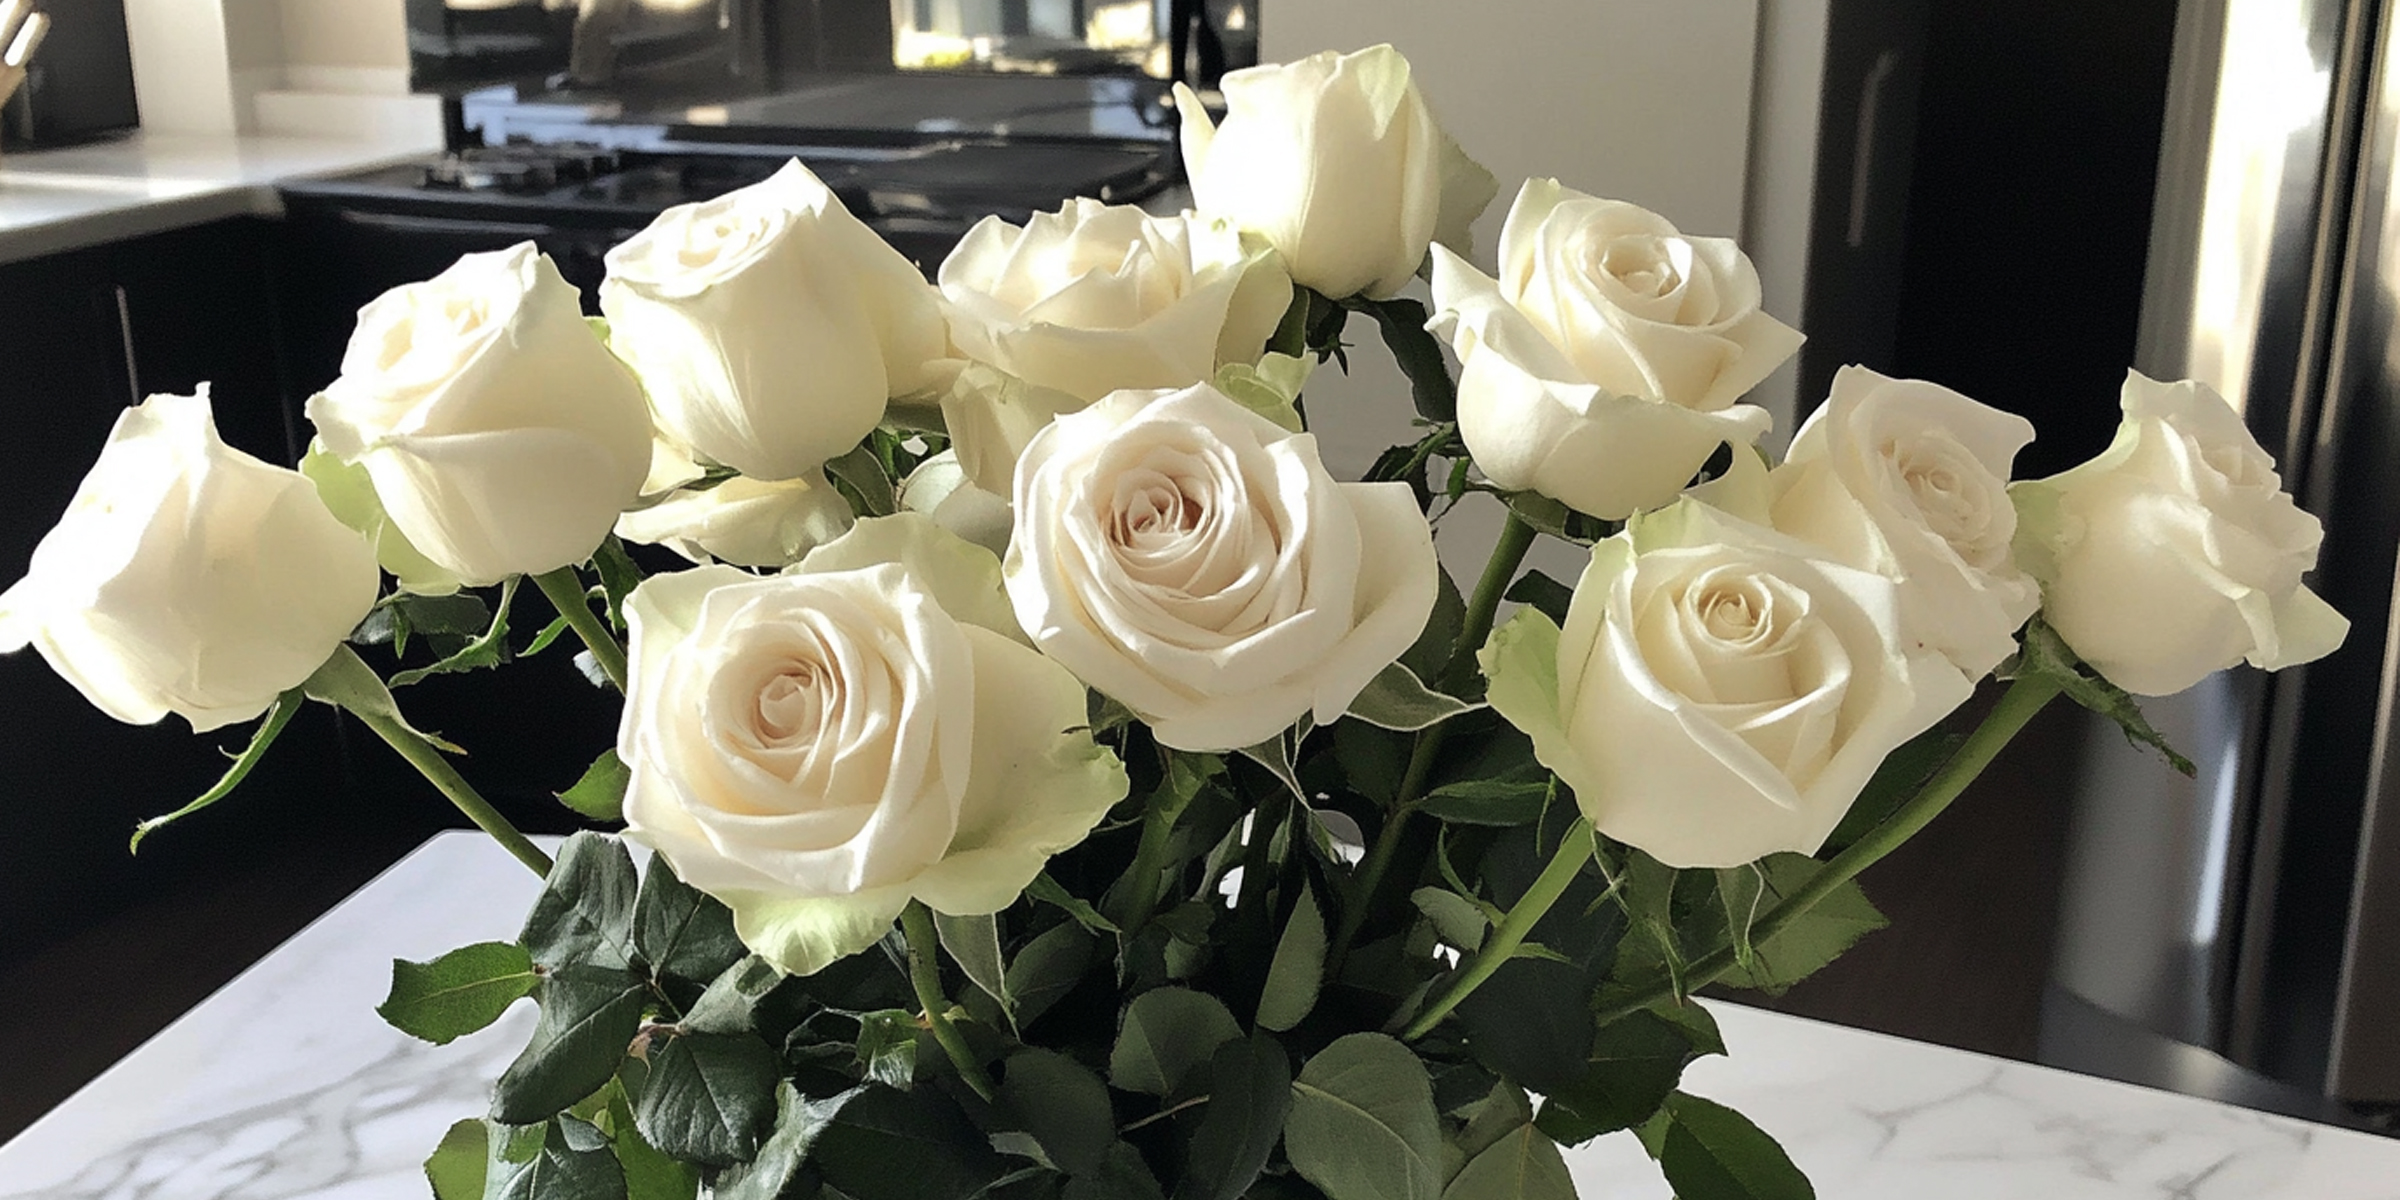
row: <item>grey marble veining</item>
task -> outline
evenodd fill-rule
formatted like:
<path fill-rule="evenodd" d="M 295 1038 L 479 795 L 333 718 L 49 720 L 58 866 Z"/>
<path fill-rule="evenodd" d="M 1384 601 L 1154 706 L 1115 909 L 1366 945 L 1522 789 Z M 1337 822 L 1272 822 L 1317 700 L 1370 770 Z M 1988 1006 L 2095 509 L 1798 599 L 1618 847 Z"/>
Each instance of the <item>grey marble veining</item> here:
<path fill-rule="evenodd" d="M 498 1026 L 443 1048 L 420 1044 L 386 1027 L 375 1015 L 393 957 L 424 959 L 466 942 L 511 937 L 537 887 L 533 877 L 478 834 L 442 835 L 342 905 L 0 1149 L 0 1200 L 420 1200 L 428 1194 L 418 1165 L 451 1122 L 481 1112 L 488 1086 L 528 1036 L 533 1012 L 522 1004 Z M 1743 1110 L 1779 1138 L 1830 1200 L 2400 1200 L 2400 1142 L 1735 1006 L 1713 1004 L 1733 1055 L 1695 1065 L 1686 1086 Z M 1568 1156 L 1584 1200 L 1664 1200 L 1669 1191 L 1630 1136 L 1604 1137 Z"/>

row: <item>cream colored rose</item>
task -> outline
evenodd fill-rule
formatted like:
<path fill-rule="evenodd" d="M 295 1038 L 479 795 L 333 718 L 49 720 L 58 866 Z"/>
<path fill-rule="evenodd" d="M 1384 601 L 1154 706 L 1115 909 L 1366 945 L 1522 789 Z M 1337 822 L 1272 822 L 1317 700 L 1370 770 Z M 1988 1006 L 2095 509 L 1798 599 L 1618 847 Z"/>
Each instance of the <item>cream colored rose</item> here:
<path fill-rule="evenodd" d="M 2011 546 L 2018 522 L 2006 488 L 2014 456 L 2035 437 L 2031 423 L 1925 381 L 1891 379 L 1858 366 L 1837 373 L 1828 400 L 1801 426 L 1784 464 L 1771 473 L 1774 527 L 1817 545 L 1836 561 L 1898 580 L 1903 639 L 1941 652 L 1970 676 L 1980 679 L 2016 650 L 2015 633 L 2041 604 L 2038 585 L 2016 565 Z"/>
<path fill-rule="evenodd" d="M 218 438 L 204 389 L 199 397 L 155 396 L 123 413 L 59 522 L 36 546 L 27 576 L 0 594 L 0 652 L 35 646 L 52 667 L 108 716 L 145 725 L 177 712 L 199 733 L 255 717 L 322 665 L 374 604 L 379 578 L 372 550 L 365 539 L 333 518 L 304 477 L 229 447 Z"/>
<path fill-rule="evenodd" d="M 362 309 L 338 378 L 306 406 L 325 450 L 343 463 L 365 468 L 383 513 L 422 557 L 472 587 L 586 560 L 638 493 L 647 468 L 652 434 L 639 387 L 582 317 L 576 291 L 529 241 L 507 250 L 467 255 L 434 279 L 393 289 Z M 424 573 L 395 561 L 410 580 Z"/>
<path fill-rule="evenodd" d="M 624 808 L 628 836 L 663 853 L 684 879 L 729 904 L 744 943 L 788 972 L 809 973 L 874 944 L 913 897 L 948 915 L 984 915 L 1011 905 L 1053 854 L 1077 844 L 1128 789 L 1123 765 L 1086 730 L 1085 690 L 1064 670 L 1024 645 L 1001 594 L 998 561 L 911 514 L 862 522 L 847 536 L 813 552 L 788 574 L 763 578 L 726 566 L 701 567 L 646 579 L 629 600 L 631 677 L 617 751 L 632 773 Z"/>
<path fill-rule="evenodd" d="M 1433 257 L 1434 328 L 1447 336 L 1461 363 L 1458 399 L 1460 432 L 1482 473 L 1504 489 L 1538 491 L 1594 516 L 1615 520 L 1672 500 L 1721 444 L 1753 444 L 1772 424 L 1765 409 L 1736 402 L 1799 348 L 1801 335 L 1763 312 L 1757 271 L 1729 239 L 1685 237 L 1662 217 L 1631 204 L 1591 197 L 1546 179 L 1526 182 L 1504 223 L 1497 280 L 1440 247 Z"/>
<path fill-rule="evenodd" d="M 1121 392 L 1055 422 L 1034 439 L 1019 470 L 1006 576 L 1017 617 L 1044 653 L 1145 718 L 1162 745 L 1194 751 L 1228 750 L 1264 742 L 1308 712 L 1329 723 L 1418 636 L 1434 603 L 1438 569 L 1429 528 L 1405 484 L 1338 484 L 1325 472 L 1311 435 L 1291 433 L 1205 385 L 1174 393 Z"/>
<path fill-rule="evenodd" d="M 973 228 L 941 266 L 939 279 L 950 336 L 959 354 L 1025 385 L 1022 395 L 1000 396 L 991 382 L 970 381 L 943 400 L 947 424 L 963 444 L 962 461 L 978 465 L 978 486 L 1005 495 L 1012 483 L 1006 471 L 1040 422 L 1124 388 L 1179 388 L 1211 379 L 1225 363 L 1255 363 L 1291 301 L 1290 281 L 1271 248 L 1222 221 L 1193 216 L 1153 217 L 1136 208 L 1076 198 L 1058 212 L 1037 214 L 1021 229 L 991 216 Z M 1001 414 L 963 411 L 996 402 L 1020 406 L 1031 429 L 1019 431 Z"/>
<path fill-rule="evenodd" d="M 2302 584 L 2322 541 L 2321 523 L 2284 493 L 2273 461 L 2224 398 L 2198 382 L 2159 383 L 2132 372 L 2121 393 L 2124 418 L 2111 445 L 2096 459 L 2056 476 L 2012 487 L 2019 515 L 2017 557 L 2042 584 L 2044 616 L 2077 653 L 2116 685 L 2136 694 L 2162 695 L 2184 690 L 2214 671 L 2245 661 L 2268 671 L 2315 660 L 2340 646 L 2349 622 Z"/>
<path fill-rule="evenodd" d="M 945 356 L 945 336 L 934 294 L 917 270 L 850 213 L 816 177 L 794 159 L 770 179 L 711 200 L 667 209 L 642 232 L 610 251 L 600 295 L 612 346 L 639 375 L 663 431 L 698 454 L 759 480 L 797 479 L 851 450 L 882 418 L 888 399 L 933 386 L 927 364 Z"/>
<path fill-rule="evenodd" d="M 819 472 L 813 476 L 770 482 L 735 476 L 709 487 L 678 489 L 656 504 L 622 514 L 614 529 L 627 541 L 663 545 L 695 563 L 721 562 L 744 567 L 779 569 L 797 561 L 810 550 L 842 535 L 851 527 L 853 514 L 848 503 Z"/>
<path fill-rule="evenodd" d="M 1894 581 L 1827 561 L 1815 548 L 1687 499 L 1598 544 L 1576 589 L 1564 631 L 1535 609 L 1523 609 L 1494 635 L 1481 654 L 1492 706 L 1533 739 L 1536 757 L 1569 787 L 1597 830 L 1675 867 L 1728 867 L 1782 851 L 1816 853 L 1889 752 L 1931 726 L 1969 697 L 1971 682 L 1937 653 L 1912 651 L 1899 638 Z"/>
<path fill-rule="evenodd" d="M 1197 97 L 1179 84 L 1176 93 L 1185 163 L 1198 210 L 1264 236 L 1283 256 L 1292 279 L 1330 297 L 1392 296 L 1414 276 L 1434 242 L 1465 252 L 1469 227 L 1495 195 L 1496 182 L 1439 127 L 1413 81 L 1407 60 L 1387 44 L 1350 54 L 1320 53 L 1290 64 L 1257 66 L 1228 73 L 1221 84 L 1228 111 L 1222 125 L 1213 125 Z"/>

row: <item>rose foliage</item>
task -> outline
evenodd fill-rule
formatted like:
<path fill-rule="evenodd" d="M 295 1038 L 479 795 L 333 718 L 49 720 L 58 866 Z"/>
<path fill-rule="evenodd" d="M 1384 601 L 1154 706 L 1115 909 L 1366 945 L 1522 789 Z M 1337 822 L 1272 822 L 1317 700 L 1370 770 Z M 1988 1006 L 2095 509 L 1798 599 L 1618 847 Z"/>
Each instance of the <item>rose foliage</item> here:
<path fill-rule="evenodd" d="M 1757 446 L 1773 417 L 1742 398 L 1798 348 L 1737 245 L 1544 179 L 1521 185 L 1492 263 L 1478 266 L 1464 231 L 1495 189 L 1440 128 L 1400 56 L 1387 47 L 1234 74 L 1225 116 L 1184 126 L 1199 211 L 1169 218 L 1081 199 L 1023 225 L 981 224 L 931 276 L 880 242 L 798 161 L 758 186 L 673 211 L 609 256 L 600 323 L 533 246 L 468 259 L 365 308 L 340 376 L 309 406 L 318 446 L 300 473 L 225 448 L 201 398 L 159 397 L 126 415 L 27 576 L 0 596 L 0 648 L 36 648 L 110 716 L 210 728 L 263 716 L 251 749 L 194 809 L 229 791 L 308 697 L 353 713 L 546 880 L 518 938 L 395 967 L 387 1019 L 443 1043 L 530 999 L 540 1015 L 484 1116 L 459 1123 L 426 1165 L 441 1199 L 746 1200 L 1564 1200 L 1575 1192 L 1561 1149 L 1629 1131 L 1685 1200 L 1781 1200 L 1811 1191 L 1766 1133 L 1677 1087 L 1690 1061 L 1725 1051 L 1698 988 L 1785 989 L 1883 923 L 1853 880 L 1935 815 L 2045 702 L 2064 692 L 2157 743 L 2126 692 L 2170 692 L 2239 661 L 2274 669 L 2329 654 L 2347 626 L 2303 585 L 2321 536 L 2234 411 L 2204 385 L 2128 381 L 2123 432 L 2102 457 L 2048 481 L 2010 482 L 2031 425 L 1936 384 L 1845 370 L 1775 463 Z M 560 686 L 621 691 L 622 722 L 560 797 L 594 826 L 551 853 L 511 830 L 393 696 L 426 673 L 552 669 Z M 1410 379 L 1420 435 L 1347 480 L 1322 459 L 1301 394 L 1353 311 L 1372 316 Z M 1454 583 L 1434 555 L 1439 519 L 1460 504 L 1507 506 L 1481 577 Z M 1520 569 L 1542 537 L 1589 548 L 1573 582 Z M 584 643 L 584 677 L 524 661 L 569 633 Z M 527 580 L 559 613 L 546 626 L 509 615 Z M 2003 692 L 1978 724 L 1953 716 L 1986 681 Z"/>

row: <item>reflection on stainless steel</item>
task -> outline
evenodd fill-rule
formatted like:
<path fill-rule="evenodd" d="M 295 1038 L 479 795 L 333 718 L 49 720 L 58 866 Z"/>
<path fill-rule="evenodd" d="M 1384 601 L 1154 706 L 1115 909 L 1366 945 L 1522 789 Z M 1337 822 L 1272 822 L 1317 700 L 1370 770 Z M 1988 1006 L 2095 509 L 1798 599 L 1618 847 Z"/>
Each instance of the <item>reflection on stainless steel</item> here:
<path fill-rule="evenodd" d="M 2389 0 L 2187 0 L 2180 10 L 2136 367 L 2153 376 L 2207 381 L 2240 408 L 2304 505 L 2328 522 L 2316 589 L 2355 621 L 2350 645 L 2319 664 L 2270 677 L 2242 667 L 2178 696 L 2143 701 L 2144 712 L 2201 765 L 2196 779 L 2172 776 L 2096 721 L 2078 779 L 2053 983 L 2088 1004 L 2059 1006 L 2060 1020 L 2114 1020 L 2175 1038 L 2292 1085 L 2349 1101 L 2400 1103 L 2400 783 L 2385 766 L 2395 694 L 2382 641 L 2394 587 L 2394 543 L 2400 527 L 2400 229 L 2400 35 Z M 2092 1070 L 2064 1048 L 2079 1039 L 2045 1029 L 2045 1056 Z"/>
<path fill-rule="evenodd" d="M 2312 507 L 2335 516 L 2328 538 L 2327 599 L 2347 606 L 2357 625 L 2352 639 L 2369 647 L 2397 616 L 2394 552 L 2400 537 L 2400 339 L 2400 26 L 2388 4 L 2382 13 L 2379 80 L 2366 106 L 2351 227 L 2353 239 L 2337 308 L 2324 416 L 2318 423 L 2309 488 Z M 2330 1048 L 2328 1090 L 2336 1095 L 2400 1102 L 2400 783 L 2392 757 L 2400 710 L 2394 675 L 2400 649 L 2386 632 L 2380 670 L 2355 668 L 2374 661 L 2353 648 L 2346 677 L 2321 674 L 2311 700 L 2371 723 L 2372 744 L 2357 782 L 2365 799 L 2357 867 L 2344 882 L 2352 918 L 2341 951 Z"/>

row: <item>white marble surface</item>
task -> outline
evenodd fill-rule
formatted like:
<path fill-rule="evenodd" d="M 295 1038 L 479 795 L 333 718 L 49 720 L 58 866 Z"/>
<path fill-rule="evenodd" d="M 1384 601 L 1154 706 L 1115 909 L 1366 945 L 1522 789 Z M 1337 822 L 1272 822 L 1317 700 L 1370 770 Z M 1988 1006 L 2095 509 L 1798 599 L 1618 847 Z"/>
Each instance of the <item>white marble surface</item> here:
<path fill-rule="evenodd" d="M 247 212 L 274 213 L 273 184 L 287 179 L 340 174 L 438 151 L 438 138 L 389 133 L 348 138 L 325 138 L 138 131 L 127 138 L 53 150 L 12 152 L 0 158 L 0 262 L 14 261 L 191 225 Z"/>
<path fill-rule="evenodd" d="M 476 833 L 438 837 L 0 1149 L 0 1200 L 421 1200 L 427 1193 L 417 1166 L 450 1122 L 482 1111 L 486 1088 L 525 1039 L 533 1013 L 522 1004 L 499 1026 L 441 1049 L 410 1041 L 374 1016 L 393 956 L 423 959 L 466 942 L 512 936 L 537 887 L 530 874 Z M 2400 1200 L 2400 1141 L 2326 1128 L 2207 1102 L 1733 1006 L 1713 1004 L 1733 1054 L 1695 1066 L 1686 1086 L 1739 1108 L 1781 1139 L 1827 1200 Z M 1616 1134 L 1569 1156 L 1584 1200 L 1663 1200 L 1668 1191 L 1631 1137 Z"/>

